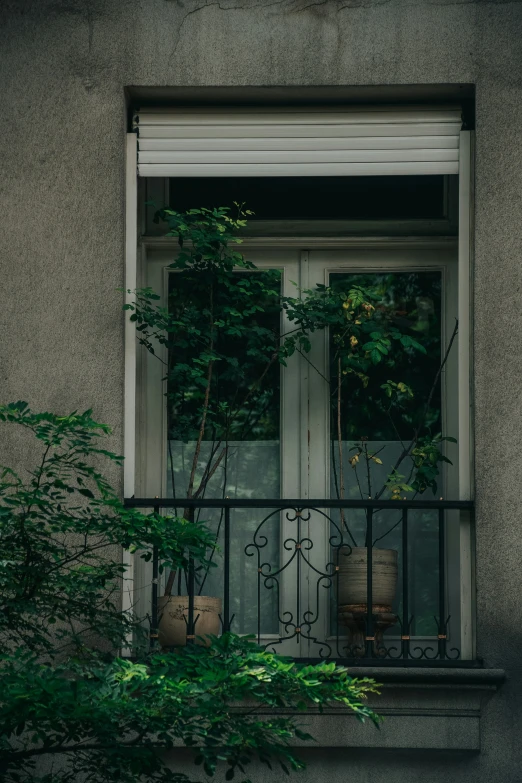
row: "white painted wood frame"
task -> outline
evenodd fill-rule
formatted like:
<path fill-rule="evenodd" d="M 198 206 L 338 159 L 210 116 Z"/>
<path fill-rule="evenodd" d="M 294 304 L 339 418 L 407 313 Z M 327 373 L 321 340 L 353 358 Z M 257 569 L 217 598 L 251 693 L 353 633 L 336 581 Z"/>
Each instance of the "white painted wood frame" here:
<path fill-rule="evenodd" d="M 129 498 L 135 495 L 136 427 L 136 354 L 137 344 L 135 327 L 126 314 L 125 318 L 124 335 L 125 365 L 124 372 L 124 448 L 123 491 L 124 497 Z M 133 299 L 126 291 L 136 289 L 137 269 L 137 216 L 138 212 L 137 197 L 137 141 L 135 133 L 128 133 L 126 139 L 125 225 L 125 272 L 124 276 L 125 294 L 125 303 L 130 303 Z M 128 550 L 123 550 L 122 558 L 125 569 L 122 597 L 122 608 L 124 612 L 132 612 L 134 601 L 134 559 Z M 129 639 L 127 643 L 131 644 L 133 640 Z"/>

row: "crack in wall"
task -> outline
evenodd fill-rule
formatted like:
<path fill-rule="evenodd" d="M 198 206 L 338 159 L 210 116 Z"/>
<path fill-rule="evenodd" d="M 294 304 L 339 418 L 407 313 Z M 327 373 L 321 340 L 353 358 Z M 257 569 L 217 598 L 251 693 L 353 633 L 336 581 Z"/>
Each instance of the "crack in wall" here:
<path fill-rule="evenodd" d="M 212 6 L 217 6 L 221 11 L 238 10 L 246 10 L 244 5 L 223 7 L 219 0 L 212 0 L 212 2 L 208 2 L 202 5 L 192 9 L 185 13 L 178 28 L 177 38 L 173 48 L 169 56 L 169 65 L 170 65 L 177 52 L 178 49 L 181 42 L 183 30 L 188 18 Z"/>
<path fill-rule="evenodd" d="M 177 53 L 181 40 L 184 26 L 190 17 L 213 6 L 224 12 L 236 10 L 249 11 L 265 10 L 281 5 L 280 13 L 285 14 L 292 14 L 303 13 L 318 8 L 323 8 L 325 12 L 330 10 L 328 6 L 337 6 L 333 9 L 337 14 L 354 9 L 371 9 L 392 5 L 399 10 L 406 8 L 415 8 L 427 10 L 431 7 L 451 7 L 467 5 L 493 6 L 502 5 L 521 5 L 522 0 L 430 0 L 426 2 L 397 2 L 393 0 L 356 0 L 339 5 L 343 0 L 320 0 L 302 5 L 296 0 L 276 0 L 272 2 L 252 2 L 248 0 L 243 4 L 235 5 L 226 5 L 224 0 L 212 0 L 186 12 L 179 25 L 177 38 L 169 59 L 169 63 Z M 180 0 L 175 0 L 181 7 L 184 7 Z M 171 3 L 173 0 L 164 0 Z"/>
<path fill-rule="evenodd" d="M 296 0 L 274 0 L 274 2 L 264 2 L 264 1 L 253 3 L 246 0 L 246 3 L 239 5 L 225 5 L 222 0 L 212 0 L 187 11 L 184 15 L 179 25 L 176 41 L 169 56 L 169 66 L 178 51 L 181 42 L 183 31 L 189 17 L 199 13 L 204 10 L 213 6 L 224 12 L 236 10 L 246 11 L 265 10 L 278 6 L 283 6 L 286 4 L 290 7 L 281 9 L 282 14 L 291 13 L 301 13 L 314 8 L 328 5 L 333 0 L 321 0 L 304 5 L 300 5 Z M 164 0 L 167 2 L 175 2 L 182 8 L 184 7 L 183 3 L 178 0 Z M 386 3 L 391 0 L 385 0 Z"/>

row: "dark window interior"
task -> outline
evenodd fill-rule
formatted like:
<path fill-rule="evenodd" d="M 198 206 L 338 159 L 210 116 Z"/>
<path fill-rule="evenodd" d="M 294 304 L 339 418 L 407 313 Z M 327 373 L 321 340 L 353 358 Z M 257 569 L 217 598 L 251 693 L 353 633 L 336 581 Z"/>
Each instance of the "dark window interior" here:
<path fill-rule="evenodd" d="M 439 175 L 424 176 L 310 177 L 285 177 L 170 178 L 170 207 L 179 211 L 201 207 L 230 206 L 235 202 L 240 202 L 255 213 L 251 220 L 367 220 L 442 219 L 447 217 L 445 176 Z"/>

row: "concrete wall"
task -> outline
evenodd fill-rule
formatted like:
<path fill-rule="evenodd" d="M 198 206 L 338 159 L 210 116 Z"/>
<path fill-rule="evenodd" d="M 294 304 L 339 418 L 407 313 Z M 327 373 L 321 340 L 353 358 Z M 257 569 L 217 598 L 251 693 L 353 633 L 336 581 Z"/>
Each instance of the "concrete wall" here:
<path fill-rule="evenodd" d="M 2 118 L 0 197 L 0 246 L 1 400 L 26 399 L 35 407 L 59 410 L 94 407 L 95 414 L 115 427 L 115 447 L 121 450 L 123 391 L 123 324 L 117 287 L 123 283 L 125 87 L 215 87 L 447 84 L 469 83 L 476 85 L 475 355 L 478 651 L 490 666 L 508 669 L 509 681 L 487 704 L 481 723 L 482 753 L 463 757 L 412 755 L 390 751 L 310 751 L 310 779 L 407 780 L 521 781 L 522 674 L 520 660 L 522 616 L 518 494 L 522 463 L 521 371 L 522 197 L 522 5 L 518 2 L 406 0 L 270 0 L 222 0 L 204 3 L 174 0 L 5 0 L 0 5 L 0 82 Z M 20 443 L 3 441 L 2 459 L 19 459 Z"/>

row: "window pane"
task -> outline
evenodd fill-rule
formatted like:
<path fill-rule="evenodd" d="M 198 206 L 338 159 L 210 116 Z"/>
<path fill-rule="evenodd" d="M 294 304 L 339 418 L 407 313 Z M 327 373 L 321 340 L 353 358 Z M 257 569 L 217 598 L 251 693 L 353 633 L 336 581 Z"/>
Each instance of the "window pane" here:
<path fill-rule="evenodd" d="M 208 280 L 194 278 L 190 273 L 174 272 L 169 275 L 169 306 L 170 314 L 191 324 L 186 334 L 180 333 L 175 346 L 169 351 L 167 390 L 168 407 L 167 484 L 169 497 L 187 497 L 189 490 L 205 498 L 277 498 L 280 494 L 280 366 L 271 360 L 280 333 L 280 272 L 271 270 L 266 272 L 236 273 L 233 284 L 216 287 Z M 239 632 L 257 632 L 257 562 L 244 552 L 265 512 L 257 508 L 231 511 L 231 613 L 236 614 L 232 629 Z M 275 591 L 262 590 L 260 607 L 263 633 L 276 632 Z M 222 596 L 222 562 L 219 566 L 199 575 L 198 594 Z M 198 512 L 195 518 L 209 521 L 223 553 L 223 511 L 206 509 Z M 279 516 L 270 522 L 271 531 L 262 557 L 270 562 L 278 563 Z M 198 439 L 204 417 L 205 423 L 203 437 L 198 448 Z M 181 583 L 179 588 L 183 594 L 187 588 Z M 257 306 L 247 308 L 249 299 Z M 212 334 L 208 324 L 213 317 Z M 218 357 L 211 363 L 210 354 Z M 243 327 L 235 328 L 239 319 Z"/>
<path fill-rule="evenodd" d="M 441 406 L 440 383 L 437 384 L 429 401 L 429 410 L 425 414 L 425 408 L 441 359 L 441 273 L 436 271 L 422 272 L 387 273 L 335 273 L 330 275 L 330 284 L 333 289 L 347 292 L 356 285 L 369 290 L 379 297 L 377 309 L 391 316 L 392 322 L 403 334 L 411 336 L 425 348 L 425 354 L 413 349 L 394 350 L 394 368 L 383 362 L 372 368 L 366 388 L 353 376 L 344 376 L 342 383 L 343 390 L 341 423 L 343 440 L 356 440 L 363 437 L 373 441 L 394 441 L 411 438 L 420 421 L 425 418 L 424 430 L 435 433 L 441 430 Z M 403 382 L 413 390 L 414 398 L 402 400 L 401 408 L 391 407 L 381 387 L 389 380 L 392 372 L 394 379 Z M 330 352 L 332 366 L 336 360 L 335 347 L 331 345 Z M 336 377 L 336 366 L 330 368 L 332 378 Z M 337 433 L 336 418 L 331 433 Z M 331 410 L 336 413 L 336 406 Z"/>

